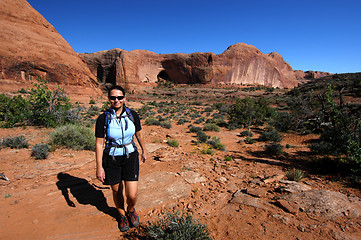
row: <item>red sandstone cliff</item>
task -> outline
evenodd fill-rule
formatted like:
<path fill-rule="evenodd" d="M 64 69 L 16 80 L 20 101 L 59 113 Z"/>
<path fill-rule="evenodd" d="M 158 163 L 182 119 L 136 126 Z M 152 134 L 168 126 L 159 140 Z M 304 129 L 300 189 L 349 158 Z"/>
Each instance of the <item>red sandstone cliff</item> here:
<path fill-rule="evenodd" d="M 87 63 L 93 74 L 96 75 L 101 82 L 115 83 L 124 85 L 130 90 L 134 89 L 137 84 L 148 82 L 157 82 L 158 78 L 166 79 L 178 83 L 223 83 L 246 84 L 258 84 L 272 87 L 289 88 L 296 86 L 299 82 L 293 69 L 283 59 L 278 53 L 262 54 L 256 47 L 242 43 L 231 46 L 221 54 L 217 55 L 212 53 L 172 54 L 158 54 L 143 50 L 127 51 L 119 49 L 115 49 L 89 54 L 81 54 Z"/>
<path fill-rule="evenodd" d="M 50 23 L 35 10 L 31 6 L 26 0 L 0 0 L 0 79 L 10 79 L 26 81 L 30 81 L 37 77 L 41 77 L 51 82 L 57 82 L 63 84 L 71 84 L 96 86 L 96 78 L 89 70 L 86 64 Z"/>
<path fill-rule="evenodd" d="M 38 77 L 45 78 L 52 83 L 97 86 L 97 80 L 103 83 L 122 84 L 128 91 L 132 91 L 142 84 L 155 83 L 161 78 L 178 83 L 210 83 L 255 84 L 283 88 L 292 88 L 312 77 L 323 76 L 328 73 L 295 71 L 283 59 L 278 53 L 263 54 L 256 47 L 242 43 L 234 44 L 221 54 L 217 55 L 213 53 L 199 53 L 185 54 L 181 53 L 169 54 L 158 54 L 144 50 L 127 51 L 120 49 L 115 49 L 88 54 L 76 54 L 72 48 L 48 22 L 24 0 L 0 0 L 0 79 L 12 79 L 26 81 L 30 81 Z"/>

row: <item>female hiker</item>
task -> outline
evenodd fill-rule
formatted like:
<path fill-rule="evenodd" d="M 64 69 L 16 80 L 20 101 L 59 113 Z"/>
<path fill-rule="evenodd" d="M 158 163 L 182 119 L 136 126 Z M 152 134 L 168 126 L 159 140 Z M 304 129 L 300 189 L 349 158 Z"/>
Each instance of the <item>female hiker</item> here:
<path fill-rule="evenodd" d="M 112 190 L 114 203 L 119 213 L 119 219 L 117 219 L 119 228 L 122 232 L 129 230 L 129 226 L 134 227 L 139 226 L 139 217 L 135 210 L 135 206 L 137 199 L 139 168 L 139 155 L 133 139 L 135 135 L 142 150 L 141 155 L 141 161 L 146 162 L 146 150 L 145 145 L 141 131 L 141 126 L 138 114 L 125 106 L 126 97 L 125 96 L 125 90 L 119 86 L 112 86 L 108 92 L 108 97 L 111 107 L 99 116 L 96 122 L 95 132 L 96 140 L 96 178 L 106 185 L 110 185 Z M 125 207 L 125 202 L 127 205 L 127 211 Z"/>

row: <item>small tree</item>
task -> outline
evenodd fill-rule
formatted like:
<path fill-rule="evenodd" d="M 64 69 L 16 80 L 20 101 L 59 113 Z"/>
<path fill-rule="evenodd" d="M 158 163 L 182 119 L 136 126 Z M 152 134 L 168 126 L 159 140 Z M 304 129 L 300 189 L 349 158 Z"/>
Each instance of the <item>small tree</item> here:
<path fill-rule="evenodd" d="M 254 125 L 256 126 L 263 125 L 264 121 L 273 114 L 274 110 L 270 107 L 268 102 L 265 98 L 261 97 L 256 99 L 247 97 L 243 99 L 237 99 L 237 102 L 235 104 L 231 105 L 227 112 L 229 117 L 229 125 L 241 127 L 246 127 Z"/>
<path fill-rule="evenodd" d="M 65 119 L 60 117 L 61 116 L 67 115 L 71 112 L 67 112 L 71 107 L 68 97 L 65 96 L 65 92 L 63 88 L 57 87 L 53 90 L 50 90 L 47 85 L 47 82 L 39 79 L 38 82 L 40 83 L 34 83 L 34 87 L 30 89 L 29 103 L 31 104 L 32 116 L 32 120 L 31 120 L 33 124 L 38 126 L 55 127 L 58 123 L 60 119 L 62 124 L 64 124 L 63 120 Z M 70 122 L 69 120 L 64 122 Z"/>

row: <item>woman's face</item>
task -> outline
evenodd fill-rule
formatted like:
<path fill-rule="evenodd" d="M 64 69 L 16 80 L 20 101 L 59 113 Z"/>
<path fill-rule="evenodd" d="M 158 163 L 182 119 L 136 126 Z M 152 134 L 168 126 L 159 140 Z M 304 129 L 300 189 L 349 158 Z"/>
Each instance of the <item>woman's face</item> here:
<path fill-rule="evenodd" d="M 121 90 L 120 90 L 115 89 L 111 91 L 109 96 L 108 98 L 110 102 L 112 108 L 117 109 L 121 108 L 123 105 L 126 99 Z M 120 99 L 121 98 L 123 99 Z"/>

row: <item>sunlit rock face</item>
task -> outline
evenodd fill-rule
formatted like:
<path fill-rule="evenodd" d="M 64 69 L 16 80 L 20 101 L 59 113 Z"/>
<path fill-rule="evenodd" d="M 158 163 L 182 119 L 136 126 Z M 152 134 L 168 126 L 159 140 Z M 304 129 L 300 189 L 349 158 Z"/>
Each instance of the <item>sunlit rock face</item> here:
<path fill-rule="evenodd" d="M 89 70 L 88 66 L 84 61 L 46 19 L 42 16 L 25 0 L 0 0 L 0 78 L 5 79 L 11 79 L 23 81 L 32 81 L 39 77 L 49 81 L 66 84 L 85 85 L 96 86 L 96 78 Z"/>
<path fill-rule="evenodd" d="M 263 54 L 258 49 L 253 46 L 241 43 L 231 46 L 221 54 L 217 55 L 213 53 L 198 53 L 186 54 L 182 53 L 168 54 L 158 54 L 143 50 L 126 51 L 121 49 L 115 49 L 88 54 L 81 54 L 87 63 L 91 71 L 101 82 L 122 84 L 131 90 L 141 83 L 156 83 L 160 78 L 183 84 L 208 83 L 252 84 L 257 84 L 271 87 L 290 88 L 297 86 L 298 82 L 295 73 L 289 64 L 285 62 L 281 56 L 277 53 Z"/>

